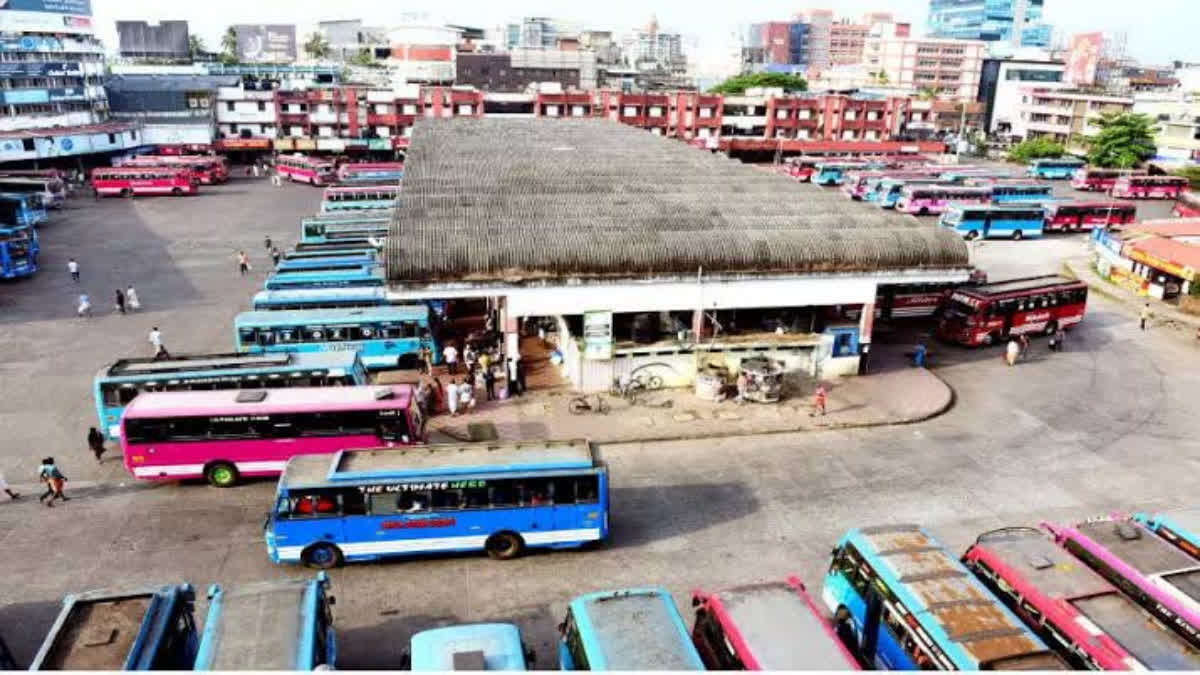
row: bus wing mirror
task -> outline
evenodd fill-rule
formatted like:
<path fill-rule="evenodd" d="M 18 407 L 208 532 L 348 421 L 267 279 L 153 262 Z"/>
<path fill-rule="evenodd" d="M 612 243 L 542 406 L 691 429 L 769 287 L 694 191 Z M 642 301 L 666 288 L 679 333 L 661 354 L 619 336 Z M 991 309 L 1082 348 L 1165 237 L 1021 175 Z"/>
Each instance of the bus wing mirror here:
<path fill-rule="evenodd" d="M 691 603 L 692 607 L 698 607 L 701 605 L 701 601 L 699 597 L 695 595 L 692 596 Z"/>
<path fill-rule="evenodd" d="M 566 621 L 557 624 L 557 629 L 560 635 L 565 635 L 566 629 Z"/>

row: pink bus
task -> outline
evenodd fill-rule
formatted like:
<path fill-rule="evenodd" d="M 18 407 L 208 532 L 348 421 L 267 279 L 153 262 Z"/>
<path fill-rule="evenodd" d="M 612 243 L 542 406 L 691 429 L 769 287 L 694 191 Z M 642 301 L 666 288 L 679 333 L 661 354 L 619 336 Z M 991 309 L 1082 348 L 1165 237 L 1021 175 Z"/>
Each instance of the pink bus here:
<path fill-rule="evenodd" d="M 1152 198 L 1171 199 L 1177 198 L 1189 185 L 1188 179 L 1181 176 L 1164 176 L 1135 175 L 1119 177 L 1112 187 L 1112 197 L 1117 198 L 1148 199 Z"/>
<path fill-rule="evenodd" d="M 990 205 L 992 198 L 992 187 L 969 187 L 954 185 L 930 184 L 911 184 L 904 187 L 895 208 L 902 212 L 921 215 L 941 214 L 949 204 Z"/>
<path fill-rule="evenodd" d="M 146 480 L 173 480 L 203 478 L 216 487 L 234 486 L 241 477 L 279 476 L 289 458 L 297 455 L 333 453 L 348 448 L 418 444 L 424 442 L 424 424 L 409 385 L 244 390 L 184 391 L 139 394 L 125 409 L 122 418 L 122 447 L 127 470 L 134 478 Z"/>
<path fill-rule="evenodd" d="M 282 176 L 293 182 L 307 183 L 316 186 L 324 186 L 334 181 L 336 176 L 334 166 L 331 162 L 298 154 L 279 156 L 275 162 L 277 172 Z"/>
<path fill-rule="evenodd" d="M 885 178 L 907 179 L 936 178 L 941 174 L 946 172 L 946 167 L 914 167 L 901 170 L 875 170 L 853 171 L 847 172 L 842 189 L 845 194 L 855 200 L 861 200 L 874 184 Z"/>

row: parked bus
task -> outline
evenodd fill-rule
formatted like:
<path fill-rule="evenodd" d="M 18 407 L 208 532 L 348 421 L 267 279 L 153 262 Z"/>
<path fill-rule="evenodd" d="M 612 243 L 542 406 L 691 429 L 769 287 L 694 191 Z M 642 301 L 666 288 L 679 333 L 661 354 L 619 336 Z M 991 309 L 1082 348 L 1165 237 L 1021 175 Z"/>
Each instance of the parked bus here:
<path fill-rule="evenodd" d="M 228 170 L 223 161 L 219 161 L 214 157 L 198 155 L 163 156 L 155 155 L 142 155 L 122 159 L 115 165 L 121 167 L 185 169 L 189 171 L 191 177 L 201 184 L 214 184 L 223 183 L 228 180 Z"/>
<path fill-rule="evenodd" d="M 1029 202 L 1039 202 L 1053 199 L 1052 186 L 1030 182 L 1022 182 L 988 181 L 985 185 L 992 188 L 992 201 L 997 204 Z"/>
<path fill-rule="evenodd" d="M 306 183 L 315 186 L 323 186 L 332 183 L 336 177 L 334 165 L 327 161 L 298 154 L 279 156 L 275 162 L 276 171 L 282 177 L 294 182 Z"/>
<path fill-rule="evenodd" d="M 1162 512 L 1154 514 L 1138 513 L 1134 515 L 1134 519 L 1147 529 L 1153 532 L 1200 562 L 1200 508 L 1191 508 L 1167 512 Z"/>
<path fill-rule="evenodd" d="M 0 279 L 11 279 L 31 276 L 38 271 L 38 256 L 40 252 L 37 231 L 29 226 L 18 226 L 14 227 L 0 227 Z"/>
<path fill-rule="evenodd" d="M 1026 237 L 1036 238 L 1042 236 L 1044 227 L 1045 213 L 1041 206 L 968 206 L 953 204 L 946 208 L 939 220 L 940 225 L 954 230 L 966 239 L 971 240 L 979 238 L 1010 238 L 1014 240 L 1020 240 Z"/>
<path fill-rule="evenodd" d="M 1109 169 L 1089 167 L 1085 167 L 1074 170 L 1071 181 L 1071 187 L 1077 190 L 1106 192 L 1112 189 L 1118 179 L 1125 176 L 1144 174 L 1144 171 L 1134 170 Z"/>
<path fill-rule="evenodd" d="M 248 583 L 226 588 L 214 585 L 208 591 L 208 610 L 194 665 L 197 671 L 230 671 L 241 670 L 298 672 L 336 669 L 336 640 L 332 610 L 336 600 L 329 592 L 329 580 L 322 572 L 314 579 L 279 580 Z"/>
<path fill-rule="evenodd" d="M 373 251 L 365 255 L 351 254 L 336 256 L 307 256 L 282 259 L 275 269 L 277 271 L 309 271 L 338 270 L 358 268 L 373 268 L 377 266 L 377 261 Z"/>
<path fill-rule="evenodd" d="M 238 353 L 175 355 L 166 359 L 144 358 L 122 359 L 101 369 L 93 379 L 93 394 L 100 428 L 112 441 L 120 438 L 120 420 L 124 408 L 140 394 L 147 392 L 342 386 L 365 385 L 369 380 L 365 367 L 355 351 L 342 352 L 327 352 L 251 354 Z"/>
<path fill-rule="evenodd" d="M 1075 557 L 1081 560 L 1183 638 L 1194 648 L 1200 649 L 1200 562 L 1129 518 L 1116 516 L 1089 520 L 1072 527 L 1043 523 L 1044 527 L 1053 533 L 1057 542 Z"/>
<path fill-rule="evenodd" d="M 338 309 L 381 307 L 390 304 L 386 290 L 382 287 L 359 286 L 349 287 L 317 288 L 300 288 L 257 292 L 252 300 L 251 309 L 255 311 Z"/>
<path fill-rule="evenodd" d="M 968 187 L 953 185 L 923 185 L 907 185 L 902 189 L 901 194 L 895 205 L 897 211 L 919 215 L 940 214 L 952 203 L 984 206 L 991 203 L 991 187 Z"/>
<path fill-rule="evenodd" d="M 449 626 L 422 631 L 412 636 L 407 660 L 407 669 L 418 672 L 481 671 L 524 671 L 535 662 L 534 652 L 523 644 L 518 626 L 507 623 L 481 623 Z"/>
<path fill-rule="evenodd" d="M 569 603 L 566 618 L 559 626 L 559 661 L 562 670 L 614 670 L 667 671 L 704 670 L 704 664 L 690 638 L 685 624 L 671 596 L 665 589 L 653 587 L 596 592 L 577 597 Z"/>
<path fill-rule="evenodd" d="M 814 167 L 817 162 L 822 161 L 822 158 L 812 157 L 795 157 L 785 159 L 784 162 L 776 167 L 777 171 L 800 182 L 809 182 L 814 172 Z"/>
<path fill-rule="evenodd" d="M 48 219 L 48 214 L 40 195 L 28 193 L 19 193 L 0 192 L 0 225 L 37 226 L 45 223 Z"/>
<path fill-rule="evenodd" d="M 875 201 L 879 207 L 887 209 L 894 208 L 899 200 L 905 186 L 909 185 L 918 186 L 960 186 L 961 182 L 935 177 L 901 178 L 889 176 L 880 181 L 876 189 L 874 198 L 869 198 L 868 201 Z"/>
<path fill-rule="evenodd" d="M 798 578 L 789 576 L 785 581 L 737 587 L 714 593 L 693 591 L 692 604 L 696 609 L 691 639 L 709 670 L 735 670 L 826 671 L 859 669 L 855 659 L 836 636 L 830 625 L 812 601 Z"/>
<path fill-rule="evenodd" d="M 967 181 L 989 181 L 1013 179 L 1019 177 L 1008 171 L 1004 170 L 975 167 L 949 167 L 937 176 L 941 179 L 955 183 L 963 184 Z"/>
<path fill-rule="evenodd" d="M 916 525 L 889 525 L 852 529 L 843 536 L 834 551 L 821 596 L 836 620 L 848 623 L 838 634 L 857 643 L 849 646 L 867 665 L 882 669 L 999 670 L 1065 670 L 1068 666 L 976 579 L 930 535 Z"/>
<path fill-rule="evenodd" d="M 321 212 L 366 211 L 395 208 L 399 187 L 395 185 L 377 185 L 375 186 L 329 187 L 325 189 L 321 206 Z"/>
<path fill-rule="evenodd" d="M 1040 529 L 1016 526 L 981 534 L 964 555 L 963 561 L 975 575 L 1049 645 L 1079 670 L 1200 670 L 1200 653 L 1149 615 L 1110 583 L 1059 547 Z"/>
<path fill-rule="evenodd" d="M 1158 176 L 1137 175 L 1121 177 L 1117 180 L 1112 189 L 1113 198 L 1136 199 L 1175 199 L 1187 189 L 1189 182 L 1187 178 L 1179 176 Z"/>
<path fill-rule="evenodd" d="M 871 172 L 863 172 L 857 182 L 852 196 L 868 202 L 877 202 L 883 191 L 882 187 L 885 180 L 890 179 L 901 181 L 909 180 L 913 181 L 930 182 L 937 182 L 942 169 L 930 167 L 926 168 L 909 168 L 901 170 L 883 170 Z"/>
<path fill-rule="evenodd" d="M 1061 158 L 1045 158 L 1032 160 L 1027 167 L 1027 176 L 1043 179 L 1068 179 L 1073 177 L 1075 171 L 1084 167 L 1085 161 L 1069 157 Z"/>
<path fill-rule="evenodd" d="M 327 254 L 331 252 L 339 252 L 348 248 L 365 249 L 374 249 L 378 254 L 386 240 L 386 234 L 375 237 L 357 237 L 335 238 L 329 241 L 311 242 L 300 241 L 294 247 L 294 252 L 308 254 Z"/>
<path fill-rule="evenodd" d="M 48 634 L 34 657 L 28 670 L 108 671 L 191 670 L 197 651 L 197 632 L 193 614 L 195 594 L 189 583 L 122 592 L 98 591 L 68 595 L 63 600 L 63 605 Z"/>
<path fill-rule="evenodd" d="M 346 241 L 368 240 L 375 237 L 386 237 L 393 217 L 392 210 L 351 213 L 336 213 L 302 219 L 300 240 L 301 244 L 339 243 L 344 245 Z"/>
<path fill-rule="evenodd" d="M 349 447 L 422 443 L 420 416 L 413 404 L 410 386 L 370 386 L 144 393 L 125 407 L 121 432 L 125 466 L 133 477 L 144 480 L 177 480 L 203 478 L 215 487 L 231 487 L 244 477 L 279 476 L 289 458 L 304 454 L 328 454 Z"/>
<path fill-rule="evenodd" d="M 187 169 L 169 168 L 114 167 L 94 169 L 92 173 L 92 188 L 101 196 L 171 195 L 176 196 L 197 194 L 198 190 L 198 183 Z"/>
<path fill-rule="evenodd" d="M 12 176 L 10 177 L 0 177 L 0 192 L 9 193 L 36 194 L 41 198 L 41 203 L 45 208 L 58 209 L 64 205 L 66 200 L 66 186 L 64 181 L 58 178 L 49 177 L 45 178 L 41 177 Z"/>
<path fill-rule="evenodd" d="M 847 172 L 855 170 L 868 170 L 872 167 L 865 162 L 855 161 L 826 161 L 818 162 L 814 167 L 814 172 L 810 180 L 815 184 L 823 186 L 840 185 L 845 181 Z"/>
<path fill-rule="evenodd" d="M 1087 286 L 1084 282 L 1055 275 L 1046 275 L 991 283 L 957 289 L 952 293 L 936 329 L 939 338 L 969 346 L 990 345 L 997 344 L 1011 336 L 1038 333 L 1053 334 L 1058 328 L 1069 329 L 1081 321 L 1086 310 Z"/>
<path fill-rule="evenodd" d="M 367 286 L 382 287 L 386 281 L 382 267 L 375 266 L 360 266 L 348 269 L 332 270 L 284 270 L 275 272 L 265 280 L 263 287 L 266 290 L 278 290 L 290 288 L 306 288 Z"/>
<path fill-rule="evenodd" d="M 1059 232 L 1091 231 L 1096 226 L 1106 227 L 1112 225 L 1132 223 L 1136 221 L 1136 205 L 1129 202 L 1081 202 L 1055 202 L 1044 205 L 1046 231 Z"/>
<path fill-rule="evenodd" d="M 275 506 L 265 531 L 268 558 L 277 563 L 300 563 L 319 568 L 413 554 L 484 551 L 493 559 L 507 560 L 533 548 L 576 548 L 608 538 L 608 472 L 587 441 L 575 440 L 422 446 L 416 449 L 348 450 L 332 456 L 297 457 L 290 461 L 278 485 Z M 419 418 L 414 420 L 413 435 L 422 436 Z"/>
<path fill-rule="evenodd" d="M 344 164 L 338 168 L 337 173 L 338 180 L 343 183 L 395 183 L 400 181 L 403 177 L 404 162 L 379 162 L 377 163 L 356 163 Z"/>
<path fill-rule="evenodd" d="M 369 245 L 359 246 L 341 246 L 331 245 L 317 248 L 292 250 L 283 254 L 283 261 L 322 258 L 332 258 L 344 256 L 362 256 L 369 257 L 370 262 L 378 261 L 380 253 L 378 249 Z"/>
<path fill-rule="evenodd" d="M 435 364 L 440 362 L 439 350 L 432 336 L 429 308 L 423 305 L 391 305 L 370 308 L 322 309 L 287 311 L 254 311 L 241 313 L 234 320 L 235 349 L 240 352 L 317 351 L 357 351 L 368 369 L 380 369 L 416 367 L 418 351 L 424 346 L 432 351 Z"/>
<path fill-rule="evenodd" d="M 1200 193 L 1184 191 L 1178 194 L 1175 199 L 1175 203 L 1172 210 L 1172 215 L 1176 217 L 1200 217 Z"/>

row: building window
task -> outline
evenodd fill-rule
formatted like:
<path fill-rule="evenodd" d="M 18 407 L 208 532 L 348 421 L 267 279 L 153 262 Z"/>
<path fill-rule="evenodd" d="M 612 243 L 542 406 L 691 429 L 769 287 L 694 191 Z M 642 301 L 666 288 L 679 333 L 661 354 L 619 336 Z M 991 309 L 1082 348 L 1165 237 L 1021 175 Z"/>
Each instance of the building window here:
<path fill-rule="evenodd" d="M 235 103 L 232 101 L 228 101 L 230 102 L 226 102 L 226 110 L 230 112 L 234 111 L 235 109 Z"/>
<path fill-rule="evenodd" d="M 265 102 L 260 101 L 259 103 L 258 101 L 257 107 L 259 112 L 265 112 L 266 110 L 266 106 Z"/>
<path fill-rule="evenodd" d="M 238 129 L 238 125 L 234 123 L 235 124 L 230 124 L 229 127 L 231 133 L 237 133 Z"/>
<path fill-rule="evenodd" d="M 627 117 L 632 117 L 637 116 L 637 108 L 634 106 L 624 106 L 622 114 Z"/>
<path fill-rule="evenodd" d="M 110 134 L 107 134 L 108 138 L 108 143 L 111 144 L 115 145 L 117 141 L 116 140 L 116 135 L 112 133 L 108 133 Z"/>
<path fill-rule="evenodd" d="M 659 117 L 663 115 L 663 108 L 660 106 L 651 106 L 649 110 L 649 115 L 653 117 Z"/>
<path fill-rule="evenodd" d="M 776 109 L 776 119 L 780 120 L 784 120 L 788 118 L 788 109 Z"/>
<path fill-rule="evenodd" d="M 844 115 L 844 119 L 848 121 L 854 121 L 856 118 L 856 111 L 852 110 L 847 110 Z"/>
<path fill-rule="evenodd" d="M 22 139 L 22 147 L 25 152 L 31 152 L 35 151 L 35 144 L 33 139 L 27 139 Z"/>
<path fill-rule="evenodd" d="M 708 119 L 713 117 L 714 108 L 708 107 L 701 107 L 699 110 L 699 118 L 704 119 Z"/>

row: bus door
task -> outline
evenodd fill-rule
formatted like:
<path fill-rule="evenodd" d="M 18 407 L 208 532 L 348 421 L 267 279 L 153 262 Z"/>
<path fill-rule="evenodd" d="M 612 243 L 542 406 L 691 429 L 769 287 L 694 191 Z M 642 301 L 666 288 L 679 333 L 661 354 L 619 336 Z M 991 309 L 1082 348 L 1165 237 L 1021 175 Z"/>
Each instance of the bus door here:
<path fill-rule="evenodd" d="M 984 215 L 981 234 L 981 238 L 986 239 L 990 236 L 990 232 L 992 224 L 992 215 Z"/>
<path fill-rule="evenodd" d="M 870 584 L 867 590 L 867 594 L 862 631 L 861 648 L 861 654 L 864 661 L 870 664 L 876 664 L 879 659 L 878 649 L 879 645 L 879 632 L 881 623 L 883 600 L 875 586 Z M 888 664 L 884 663 L 885 669 Z"/>
<path fill-rule="evenodd" d="M 884 288 L 877 300 L 878 304 L 879 317 L 886 321 L 891 320 L 895 299 L 896 292 L 894 287 L 889 286 Z"/>
<path fill-rule="evenodd" d="M 598 476 L 591 474 L 553 478 L 549 486 L 551 493 L 549 497 L 553 500 L 552 519 L 552 527 L 557 530 L 570 529 L 601 529 L 603 516 L 598 498 Z"/>

